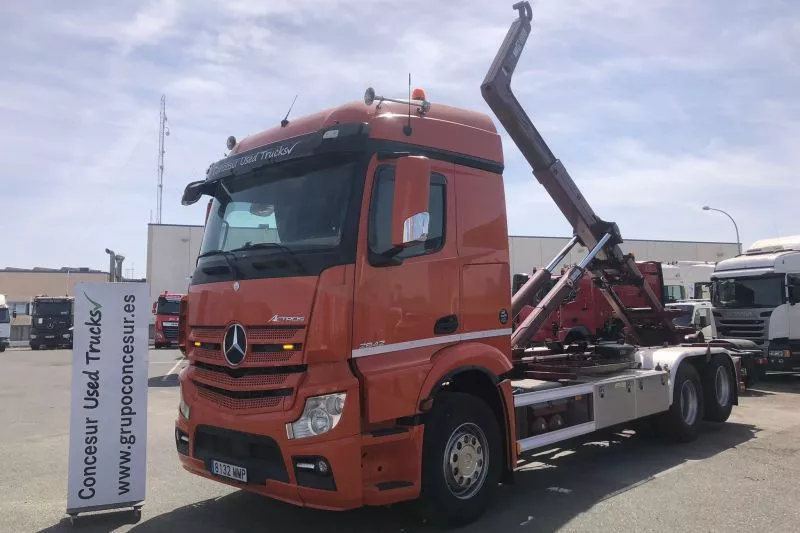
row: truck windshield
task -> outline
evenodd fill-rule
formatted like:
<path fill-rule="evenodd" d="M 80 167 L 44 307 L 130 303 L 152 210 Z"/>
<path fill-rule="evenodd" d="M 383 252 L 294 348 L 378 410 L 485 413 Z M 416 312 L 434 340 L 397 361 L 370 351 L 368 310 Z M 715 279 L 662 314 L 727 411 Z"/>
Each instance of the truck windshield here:
<path fill-rule="evenodd" d="M 0 323 L 9 323 L 10 321 L 10 316 L 9 309 L 4 307 L 5 308 L 0 308 Z"/>
<path fill-rule="evenodd" d="M 667 308 L 670 310 L 679 310 L 687 313 L 673 318 L 673 322 L 676 326 L 680 326 L 687 327 L 692 325 L 693 306 L 689 305 L 671 305 Z"/>
<path fill-rule="evenodd" d="M 68 316 L 71 312 L 71 303 L 66 301 L 60 302 L 40 301 L 34 303 L 33 310 L 33 315 L 42 316 Z"/>
<path fill-rule="evenodd" d="M 665 291 L 664 298 L 666 302 L 673 302 L 686 299 L 686 294 L 685 287 L 678 285 L 665 285 L 664 288 Z"/>
<path fill-rule="evenodd" d="M 299 273 L 307 270 L 308 254 L 335 251 L 342 241 L 344 228 L 354 181 L 356 164 L 352 158 L 335 154 L 260 169 L 223 181 L 217 188 L 210 211 L 200 251 L 198 266 L 207 276 L 210 269 L 202 269 L 212 260 L 224 258 L 231 270 L 236 272 L 239 278 L 287 275 L 287 268 Z M 267 256 L 280 258 L 279 264 L 259 267 L 257 261 Z"/>
<path fill-rule="evenodd" d="M 179 315 L 179 302 L 178 300 L 163 298 L 165 297 L 159 297 L 156 310 L 156 314 L 161 315 Z"/>
<path fill-rule="evenodd" d="M 714 279 L 713 284 L 712 299 L 714 307 L 743 308 L 773 308 L 784 303 L 784 283 L 783 276 L 767 276 L 755 278 L 732 278 Z"/>

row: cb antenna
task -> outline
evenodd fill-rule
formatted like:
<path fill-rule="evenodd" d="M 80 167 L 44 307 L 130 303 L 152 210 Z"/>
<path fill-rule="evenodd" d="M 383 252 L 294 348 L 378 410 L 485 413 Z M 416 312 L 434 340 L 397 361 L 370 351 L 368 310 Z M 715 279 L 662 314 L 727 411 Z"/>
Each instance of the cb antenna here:
<path fill-rule="evenodd" d="M 285 127 L 289 124 L 288 117 L 292 110 L 293 106 L 295 103 L 298 96 L 297 94 L 296 94 L 292 103 L 284 118 L 281 122 L 281 128 Z"/>
<path fill-rule="evenodd" d="M 403 132 L 406 136 L 410 136 L 412 134 L 411 119 L 411 73 L 409 73 L 408 80 L 408 120 L 407 125 L 403 127 Z"/>

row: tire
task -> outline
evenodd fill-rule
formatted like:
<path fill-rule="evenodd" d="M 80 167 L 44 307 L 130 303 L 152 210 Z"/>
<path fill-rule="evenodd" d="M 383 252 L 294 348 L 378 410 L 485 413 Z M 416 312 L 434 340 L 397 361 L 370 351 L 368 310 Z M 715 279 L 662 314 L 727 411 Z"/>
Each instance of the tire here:
<path fill-rule="evenodd" d="M 37 344 L 30 344 L 31 350 L 35 350 L 33 351 L 39 350 L 40 346 Z"/>
<path fill-rule="evenodd" d="M 721 354 L 713 355 L 711 362 L 705 368 L 702 381 L 705 399 L 705 419 L 714 422 L 723 422 L 728 419 L 732 411 L 736 388 L 736 380 L 728 358 Z"/>
<path fill-rule="evenodd" d="M 418 511 L 432 524 L 443 527 L 457 527 L 471 523 L 481 516 L 495 496 L 503 469 L 503 451 L 499 425 L 492 410 L 481 400 L 467 393 L 440 393 L 435 399 L 433 407 L 425 424 L 422 463 L 422 485 Z M 458 473 L 470 472 L 471 485 Z M 458 451 L 468 449 L 468 453 L 459 455 Z"/>
<path fill-rule="evenodd" d="M 688 361 L 683 361 L 677 371 L 674 386 L 672 404 L 667 412 L 663 414 L 659 424 L 660 431 L 664 437 L 671 441 L 684 443 L 689 442 L 697 438 L 705 413 L 705 401 L 701 380 L 695 367 Z"/>

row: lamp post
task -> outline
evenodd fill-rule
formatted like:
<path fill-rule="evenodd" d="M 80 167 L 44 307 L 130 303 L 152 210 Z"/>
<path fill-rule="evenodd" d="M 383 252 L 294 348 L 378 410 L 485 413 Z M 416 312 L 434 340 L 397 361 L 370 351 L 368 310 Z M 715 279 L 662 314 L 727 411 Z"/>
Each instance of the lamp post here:
<path fill-rule="evenodd" d="M 720 209 L 710 207 L 710 206 L 706 205 L 701 208 L 705 211 L 716 211 L 721 213 L 725 215 L 730 219 L 733 224 L 735 229 L 738 249 L 738 253 L 741 254 L 742 252 L 742 247 L 739 235 L 738 227 L 735 221 L 732 216 L 728 213 Z"/>

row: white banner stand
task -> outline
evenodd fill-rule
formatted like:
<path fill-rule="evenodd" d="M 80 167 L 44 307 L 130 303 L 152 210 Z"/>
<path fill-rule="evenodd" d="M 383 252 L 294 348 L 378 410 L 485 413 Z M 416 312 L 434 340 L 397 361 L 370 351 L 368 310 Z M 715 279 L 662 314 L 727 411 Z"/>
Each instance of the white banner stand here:
<path fill-rule="evenodd" d="M 80 282 L 75 284 L 74 331 L 72 363 L 71 406 L 67 512 L 72 523 L 79 513 L 104 510 L 132 508 L 139 519 L 145 496 L 146 482 L 148 364 L 149 286 L 145 283 Z"/>

